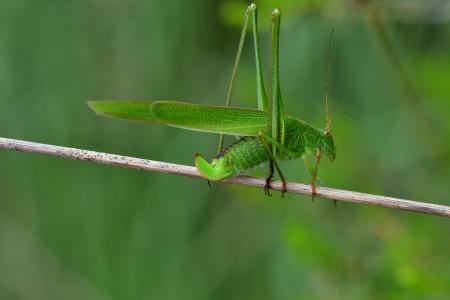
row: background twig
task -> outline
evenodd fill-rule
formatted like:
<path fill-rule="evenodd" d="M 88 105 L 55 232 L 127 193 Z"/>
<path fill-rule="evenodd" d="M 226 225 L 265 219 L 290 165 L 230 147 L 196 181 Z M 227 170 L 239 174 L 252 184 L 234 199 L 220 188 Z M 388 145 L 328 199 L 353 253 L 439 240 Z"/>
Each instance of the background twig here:
<path fill-rule="evenodd" d="M 0 138 L 0 148 L 33 153 L 38 153 L 68 159 L 89 161 L 101 164 L 111 165 L 142 170 L 200 178 L 202 178 L 195 167 L 156 161 L 98 152 L 73 148 L 64 147 L 5 138 Z M 356 203 L 373 205 L 410 211 L 439 216 L 450 217 L 450 207 L 448 206 L 420 202 L 389 197 L 336 189 L 321 187 L 317 187 L 317 196 L 330 199 Z M 225 183 L 236 184 L 264 188 L 265 182 L 264 178 L 258 178 L 247 176 L 238 176 L 221 181 Z M 311 195 L 311 189 L 309 185 L 290 182 L 287 185 L 287 192 L 306 195 Z M 278 181 L 274 181 L 271 186 L 275 190 L 281 190 L 281 183 Z"/>

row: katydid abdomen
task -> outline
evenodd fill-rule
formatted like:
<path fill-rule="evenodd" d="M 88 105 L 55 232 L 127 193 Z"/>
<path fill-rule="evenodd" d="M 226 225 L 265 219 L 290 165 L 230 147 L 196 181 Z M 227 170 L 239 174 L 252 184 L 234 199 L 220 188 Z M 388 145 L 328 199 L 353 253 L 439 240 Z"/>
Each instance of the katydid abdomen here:
<path fill-rule="evenodd" d="M 228 147 L 223 149 L 209 164 L 200 154 L 195 154 L 195 163 L 202 176 L 209 180 L 215 181 L 236 175 L 263 165 L 270 158 L 261 141 L 255 137 L 243 137 Z"/>
<path fill-rule="evenodd" d="M 268 163 L 270 158 L 267 150 L 259 137 L 248 136 L 240 139 L 221 151 L 210 163 L 203 158 L 200 154 L 195 154 L 195 163 L 202 176 L 211 181 L 215 181 L 247 172 L 259 167 L 262 167 Z M 292 118 L 288 118 L 287 121 L 284 149 L 277 148 L 277 159 L 282 160 L 294 159 L 302 156 L 305 151 L 305 146 L 304 133 L 311 131 L 313 133 L 318 131 L 299 120 Z"/>

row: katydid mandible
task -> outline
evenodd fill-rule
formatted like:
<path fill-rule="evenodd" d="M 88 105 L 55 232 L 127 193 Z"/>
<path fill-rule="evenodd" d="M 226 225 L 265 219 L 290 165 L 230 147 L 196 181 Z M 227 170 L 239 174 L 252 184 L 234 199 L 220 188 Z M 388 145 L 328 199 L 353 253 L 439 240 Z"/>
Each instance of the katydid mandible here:
<path fill-rule="evenodd" d="M 209 163 L 201 154 L 195 154 L 195 165 L 202 176 L 209 181 L 216 181 L 243 173 L 268 164 L 269 168 L 269 173 L 266 179 L 266 193 L 270 195 L 269 190 L 275 167 L 283 183 L 282 194 L 286 191 L 286 180 L 279 166 L 279 161 L 302 158 L 306 164 L 312 177 L 311 182 L 312 194 L 315 195 L 318 167 L 322 156 L 328 157 L 332 162 L 335 158 L 336 153 L 331 130 L 331 121 L 328 105 L 327 87 L 328 83 L 328 71 L 331 53 L 332 35 L 330 41 L 325 82 L 325 93 L 326 125 L 325 130 L 317 129 L 303 121 L 293 117 L 285 115 L 281 95 L 279 72 L 279 37 L 281 14 L 277 8 L 272 12 L 271 21 L 269 92 L 266 91 L 261 68 L 257 24 L 257 10 L 255 4 L 251 4 L 246 11 L 240 40 L 230 82 L 225 106 L 202 105 L 171 101 L 116 100 L 96 101 L 88 101 L 89 106 L 97 113 L 101 115 L 123 119 L 171 126 L 190 130 L 214 133 L 220 134 L 218 152 L 217 156 Z M 237 108 L 230 106 L 235 78 L 246 34 L 249 17 L 251 17 L 256 66 L 257 99 L 258 109 Z M 240 139 L 223 149 L 223 135 L 238 135 Z"/>

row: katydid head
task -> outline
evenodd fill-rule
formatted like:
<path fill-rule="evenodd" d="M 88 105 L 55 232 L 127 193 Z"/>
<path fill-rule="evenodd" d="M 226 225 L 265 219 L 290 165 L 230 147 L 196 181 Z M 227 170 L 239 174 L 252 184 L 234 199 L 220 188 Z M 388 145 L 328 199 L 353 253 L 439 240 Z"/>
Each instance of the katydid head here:
<path fill-rule="evenodd" d="M 330 159 L 330 161 L 334 161 L 334 160 L 336 156 L 336 149 L 331 132 L 328 127 L 323 130 L 323 131 L 321 135 L 320 143 L 319 147 L 320 147 L 322 153 Z"/>

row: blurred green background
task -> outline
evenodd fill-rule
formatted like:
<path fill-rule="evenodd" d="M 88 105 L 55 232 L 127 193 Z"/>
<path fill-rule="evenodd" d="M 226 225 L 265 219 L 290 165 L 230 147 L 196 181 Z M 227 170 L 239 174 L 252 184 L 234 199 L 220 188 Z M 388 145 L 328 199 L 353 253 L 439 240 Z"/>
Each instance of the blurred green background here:
<path fill-rule="evenodd" d="M 217 184 L 210 190 L 202 180 L 117 168 L 0 150 L 0 299 L 450 299 L 450 224 L 448 219 L 341 202 L 335 208 L 331 201 L 294 195 L 265 197 L 262 190 Z M 224 104 L 246 1 L 81 0 L 1 0 L 0 5 L 0 136 L 9 137 L 192 165 L 195 151 L 213 157 L 218 136 L 159 126 L 152 126 L 97 117 L 86 107 L 86 99 L 176 99 L 201 103 Z M 272 1 L 258 1 L 264 69 L 268 71 L 268 28 L 270 11 L 278 6 L 284 15 L 281 27 L 281 81 L 286 110 L 318 127 L 324 127 L 323 82 L 330 28 L 337 30 L 329 86 L 334 136 L 338 151 L 336 162 L 323 161 L 319 173 L 327 186 L 449 205 L 450 167 L 450 5 L 448 1 Z M 234 103 L 243 107 L 256 107 L 253 49 L 247 42 L 238 75 Z M 282 164 L 290 181 L 309 182 L 309 177 L 301 160 Z"/>

